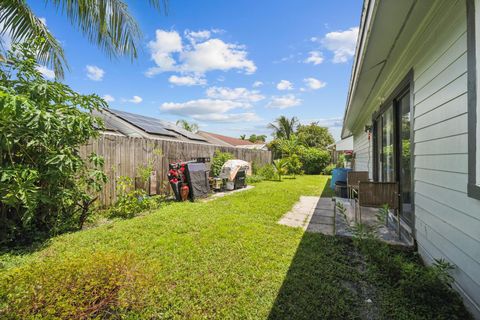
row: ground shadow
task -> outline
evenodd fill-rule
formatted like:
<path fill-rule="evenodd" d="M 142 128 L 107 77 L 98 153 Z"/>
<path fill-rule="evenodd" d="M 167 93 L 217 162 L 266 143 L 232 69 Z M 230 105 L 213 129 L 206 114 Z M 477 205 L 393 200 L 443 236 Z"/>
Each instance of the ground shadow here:
<path fill-rule="evenodd" d="M 322 198 L 326 197 L 329 198 L 334 197 L 334 190 L 333 190 L 330 188 L 331 178 L 328 178 L 328 179 L 323 187 L 323 189 L 321 195 Z"/>
<path fill-rule="evenodd" d="M 351 256 L 351 243 L 345 239 L 340 239 L 316 233 L 305 232 L 290 266 L 283 283 L 270 312 L 268 319 L 346 319 L 359 318 L 358 311 L 360 300 L 356 282 L 358 276 L 357 267 L 362 263 Z"/>

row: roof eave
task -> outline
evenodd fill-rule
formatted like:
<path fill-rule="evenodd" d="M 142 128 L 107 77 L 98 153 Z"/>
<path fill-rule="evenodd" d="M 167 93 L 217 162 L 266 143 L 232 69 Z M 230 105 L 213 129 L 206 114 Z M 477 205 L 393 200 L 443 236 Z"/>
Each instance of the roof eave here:
<path fill-rule="evenodd" d="M 345 126 L 353 96 L 355 91 L 360 69 L 365 55 L 371 27 L 373 25 L 374 17 L 374 13 L 377 7 L 378 1 L 374 0 L 364 0 L 364 2 L 361 21 L 356 48 L 355 57 L 350 80 L 346 106 L 344 113 L 341 135 L 342 139 L 349 137 L 352 133 L 347 131 Z"/>

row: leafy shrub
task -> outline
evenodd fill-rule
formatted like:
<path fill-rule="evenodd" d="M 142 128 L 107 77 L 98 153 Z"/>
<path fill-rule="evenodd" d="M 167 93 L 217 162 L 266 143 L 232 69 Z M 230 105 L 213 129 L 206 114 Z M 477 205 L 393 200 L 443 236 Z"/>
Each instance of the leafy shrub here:
<path fill-rule="evenodd" d="M 324 170 L 323 169 L 323 174 L 327 175 L 331 175 L 334 168 L 335 170 L 336 166 L 335 164 L 331 164 L 327 166 L 326 166 Z"/>
<path fill-rule="evenodd" d="M 344 168 L 346 159 L 345 155 L 342 153 L 340 154 L 339 154 L 337 158 L 337 162 L 336 164 L 338 168 Z"/>
<path fill-rule="evenodd" d="M 308 174 L 320 174 L 327 166 L 330 162 L 330 156 L 329 152 L 324 150 L 320 150 L 316 148 L 310 147 L 312 148 L 302 148 L 300 152 L 300 160 L 302 163 L 304 172 Z"/>
<path fill-rule="evenodd" d="M 276 175 L 274 166 L 272 164 L 268 164 L 261 167 L 257 170 L 258 175 L 263 177 L 266 180 L 272 180 L 275 178 L 275 174 Z"/>
<path fill-rule="evenodd" d="M 225 162 L 234 158 L 234 157 L 231 153 L 225 152 L 221 152 L 220 150 L 216 150 L 213 157 L 211 167 L 211 171 L 213 176 L 215 177 L 219 176 L 222 167 Z"/>
<path fill-rule="evenodd" d="M 85 161 L 76 150 L 98 134 L 97 128 L 101 128 L 103 124 L 101 120 L 93 116 L 92 112 L 107 105 L 98 95 L 81 95 L 59 82 L 45 80 L 37 68 L 35 53 L 43 43 L 39 43 L 16 45 L 7 54 L 8 64 L 0 63 L 0 236 L 0 245 L 15 242 L 31 242 L 37 238 L 79 228 L 90 211 L 90 207 L 106 179 L 102 170 L 103 160 L 92 153 Z"/>
<path fill-rule="evenodd" d="M 294 176 L 302 173 L 302 163 L 301 163 L 298 155 L 297 154 L 293 154 L 286 158 L 287 165 L 286 163 L 287 173 L 292 175 Z"/>
<path fill-rule="evenodd" d="M 142 189 L 135 189 L 133 181 L 130 177 L 124 176 L 120 176 L 117 180 L 117 200 L 114 205 L 107 210 L 108 217 L 113 218 L 131 218 L 144 211 L 157 209 L 165 202 L 165 198 L 161 196 L 148 196 L 146 192 Z"/>
<path fill-rule="evenodd" d="M 246 178 L 246 182 L 249 183 L 256 183 L 260 182 L 264 180 L 264 177 L 260 175 L 251 175 L 253 176 L 249 176 Z"/>
<path fill-rule="evenodd" d="M 64 257 L 61 261 L 57 259 L 49 258 L 12 269 L 0 275 L 0 316 L 10 319 L 65 319 L 116 318 L 115 314 L 128 310 L 141 310 L 146 299 L 142 291 L 142 287 L 147 286 L 149 281 L 146 272 L 142 272 L 133 255 L 113 252 L 81 252 Z"/>
<path fill-rule="evenodd" d="M 368 267 L 380 272 L 374 272 L 380 277 L 376 280 L 384 286 L 389 286 L 396 293 L 395 297 L 390 297 L 396 306 L 400 305 L 406 310 L 415 310 L 415 315 L 419 318 L 427 318 L 433 315 L 445 314 L 458 315 L 457 319 L 470 319 L 471 317 L 462 305 L 462 301 L 457 292 L 453 291 L 451 286 L 453 279 L 449 272 L 454 269 L 453 265 L 442 259 L 435 259 L 432 266 L 424 266 L 415 254 L 400 251 L 377 239 L 378 237 L 377 229 L 385 224 L 385 220 L 388 213 L 388 206 L 386 205 L 379 209 L 376 215 L 377 222 L 373 226 L 361 223 L 355 223 L 352 227 L 347 227 L 353 234 L 353 243 L 370 263 Z M 346 208 L 339 202 L 337 206 L 339 214 L 345 216 Z M 405 318 L 412 318 L 410 315 Z"/>

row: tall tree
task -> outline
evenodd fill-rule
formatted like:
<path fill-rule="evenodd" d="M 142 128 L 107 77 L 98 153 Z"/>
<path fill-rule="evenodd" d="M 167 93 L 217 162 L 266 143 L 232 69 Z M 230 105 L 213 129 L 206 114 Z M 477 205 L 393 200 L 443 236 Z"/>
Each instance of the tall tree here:
<path fill-rule="evenodd" d="M 186 130 L 194 133 L 198 132 L 199 129 L 198 124 L 194 123 L 190 123 L 187 121 L 183 119 L 176 121 L 176 125 L 181 127 Z"/>
<path fill-rule="evenodd" d="M 292 134 L 294 134 L 299 123 L 298 119 L 295 117 L 289 118 L 285 116 L 279 116 L 274 122 L 269 124 L 268 127 L 273 130 L 273 134 L 275 138 L 280 139 L 282 138 L 289 139 Z"/>
<path fill-rule="evenodd" d="M 240 139 L 243 140 L 247 139 L 246 138 L 246 136 L 247 135 L 244 134 L 240 135 Z"/>
<path fill-rule="evenodd" d="M 319 126 L 318 122 L 314 122 L 308 125 L 302 125 L 298 126 L 297 133 L 298 138 L 300 144 L 309 147 L 314 147 L 320 149 L 326 149 L 328 145 L 332 144 L 335 142 L 332 135 L 326 127 Z"/>
<path fill-rule="evenodd" d="M 128 56 L 133 60 L 137 58 L 139 43 L 141 39 L 141 32 L 137 23 L 129 11 L 125 0 L 44 0 L 45 4 L 50 4 L 59 13 L 65 15 L 71 24 L 81 31 L 86 38 L 105 52 L 109 57 Z M 53 68 L 57 77 L 63 77 L 64 69 L 68 67 L 64 52 L 59 42 L 51 33 L 44 24 L 33 12 L 25 0 L 0 0 L 0 35 L 9 34 L 13 43 L 22 42 L 31 42 L 38 38 L 45 39 L 38 49 L 36 58 L 38 62 Z M 147 0 L 152 7 L 166 11 L 167 0 Z"/>

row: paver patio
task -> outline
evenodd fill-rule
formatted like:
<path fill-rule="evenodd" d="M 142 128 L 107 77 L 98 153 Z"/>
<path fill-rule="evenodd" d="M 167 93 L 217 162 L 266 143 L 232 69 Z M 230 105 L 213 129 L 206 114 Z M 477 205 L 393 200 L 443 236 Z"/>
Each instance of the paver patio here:
<path fill-rule="evenodd" d="M 313 196 L 301 196 L 299 201 L 294 205 L 292 209 L 283 216 L 279 221 L 280 224 L 292 227 L 300 227 L 309 232 L 326 234 L 327 235 L 333 235 L 334 231 L 334 205 L 330 198 L 321 198 Z"/>

